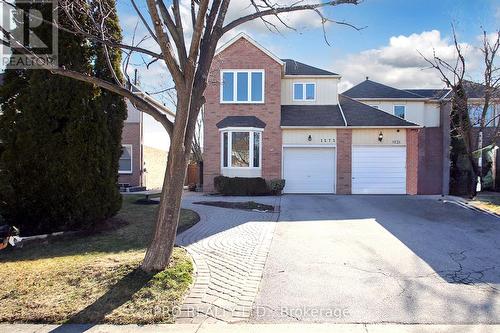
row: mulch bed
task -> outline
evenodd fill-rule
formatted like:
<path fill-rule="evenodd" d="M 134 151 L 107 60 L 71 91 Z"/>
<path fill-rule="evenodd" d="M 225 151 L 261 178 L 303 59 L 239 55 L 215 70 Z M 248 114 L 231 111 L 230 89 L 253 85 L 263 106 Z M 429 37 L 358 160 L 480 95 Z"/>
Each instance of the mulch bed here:
<path fill-rule="evenodd" d="M 244 202 L 236 202 L 214 201 L 201 201 L 199 202 L 194 202 L 194 204 L 204 205 L 218 207 L 222 208 L 237 209 L 251 211 L 274 212 L 274 206 L 258 203 L 252 201 Z"/>
<path fill-rule="evenodd" d="M 159 200 L 155 200 L 142 198 L 135 201 L 134 204 L 143 205 L 157 205 L 159 204 Z"/>

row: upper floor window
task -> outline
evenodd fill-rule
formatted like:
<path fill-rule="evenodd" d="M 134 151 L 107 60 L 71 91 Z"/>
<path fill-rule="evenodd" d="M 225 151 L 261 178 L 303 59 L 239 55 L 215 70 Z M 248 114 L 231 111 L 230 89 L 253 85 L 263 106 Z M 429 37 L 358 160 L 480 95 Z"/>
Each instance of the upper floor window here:
<path fill-rule="evenodd" d="M 264 70 L 225 70 L 221 72 L 221 103 L 264 103 L 264 88 L 265 84 L 264 79 Z"/>
<path fill-rule="evenodd" d="M 496 105 L 490 104 L 483 118 L 484 105 L 473 104 L 469 106 L 470 119 L 472 126 L 477 127 L 481 127 L 481 121 L 484 117 L 484 127 L 491 127 L 496 126 L 498 122 L 496 119 L 498 115 L 498 111 L 496 109 Z"/>
<path fill-rule="evenodd" d="M 294 83 L 293 86 L 293 100 L 296 101 L 314 101 L 316 98 L 316 85 L 313 83 Z"/>
<path fill-rule="evenodd" d="M 394 115 L 403 119 L 405 119 L 406 107 L 407 106 L 401 105 L 395 105 L 394 108 Z"/>

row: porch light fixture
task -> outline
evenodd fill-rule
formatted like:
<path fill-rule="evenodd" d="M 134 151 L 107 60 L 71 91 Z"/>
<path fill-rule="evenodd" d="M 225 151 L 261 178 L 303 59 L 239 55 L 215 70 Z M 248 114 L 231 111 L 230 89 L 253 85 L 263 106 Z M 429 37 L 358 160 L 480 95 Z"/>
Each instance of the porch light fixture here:
<path fill-rule="evenodd" d="M 312 141 L 312 137 L 310 134 L 308 137 L 308 141 Z"/>
<path fill-rule="evenodd" d="M 379 142 L 382 142 L 383 140 L 383 134 L 384 133 L 380 132 L 378 138 Z"/>

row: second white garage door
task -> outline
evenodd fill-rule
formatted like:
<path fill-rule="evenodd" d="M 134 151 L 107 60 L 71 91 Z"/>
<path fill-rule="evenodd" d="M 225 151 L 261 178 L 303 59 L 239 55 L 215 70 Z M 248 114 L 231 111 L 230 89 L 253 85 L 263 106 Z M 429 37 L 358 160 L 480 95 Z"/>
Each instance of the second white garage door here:
<path fill-rule="evenodd" d="M 283 162 L 284 179 L 286 180 L 284 191 L 286 193 L 335 193 L 335 148 L 331 147 L 286 147 L 283 151 L 284 155 Z"/>
<path fill-rule="evenodd" d="M 406 194 L 406 147 L 353 147 L 352 152 L 352 194 Z"/>

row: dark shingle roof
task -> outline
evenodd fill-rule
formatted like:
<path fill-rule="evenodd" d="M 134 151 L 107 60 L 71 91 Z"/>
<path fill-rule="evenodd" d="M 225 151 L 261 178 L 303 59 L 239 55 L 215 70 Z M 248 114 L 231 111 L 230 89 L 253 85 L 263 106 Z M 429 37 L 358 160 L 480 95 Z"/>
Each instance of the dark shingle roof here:
<path fill-rule="evenodd" d="M 407 91 L 398 89 L 379 83 L 370 80 L 366 80 L 346 91 L 343 94 L 348 97 L 353 98 L 412 98 L 410 99 L 419 98 L 423 98 L 423 97 L 414 93 Z"/>
<path fill-rule="evenodd" d="M 448 89 L 405 89 L 405 91 L 407 91 L 411 93 L 419 95 L 425 98 L 440 99 L 444 97 L 450 90 Z"/>
<path fill-rule="evenodd" d="M 264 128 L 266 127 L 266 123 L 254 116 L 228 116 L 216 124 L 217 128 L 238 127 L 247 127 Z"/>
<path fill-rule="evenodd" d="M 281 59 L 285 64 L 285 75 L 338 75 L 338 74 L 325 70 L 308 65 L 291 59 Z"/>
<path fill-rule="evenodd" d="M 347 126 L 354 127 L 362 126 L 379 127 L 398 127 L 419 126 L 383 111 L 375 108 L 342 95 L 339 95 L 339 101 L 343 111 L 341 112 L 339 105 L 283 105 L 281 108 L 281 126 L 301 126 L 299 127 L 309 126 L 313 127 L 318 126 L 329 126 L 342 127 L 346 126 L 342 113 L 344 114 Z"/>
<path fill-rule="evenodd" d="M 345 126 L 345 124 L 338 105 L 281 105 L 281 126 Z"/>
<path fill-rule="evenodd" d="M 468 98 L 477 98 L 479 99 L 484 98 L 485 90 L 485 85 L 466 80 L 465 79 L 463 85 Z M 496 93 L 493 93 L 493 97 L 496 98 L 500 98 L 500 91 L 497 90 Z"/>
<path fill-rule="evenodd" d="M 339 95 L 339 101 L 346 119 L 348 126 L 388 126 L 395 127 L 418 126 L 417 125 L 378 109 L 372 107 L 366 104 L 362 103 L 343 95 Z"/>

